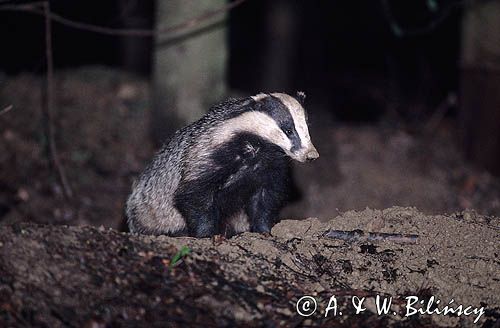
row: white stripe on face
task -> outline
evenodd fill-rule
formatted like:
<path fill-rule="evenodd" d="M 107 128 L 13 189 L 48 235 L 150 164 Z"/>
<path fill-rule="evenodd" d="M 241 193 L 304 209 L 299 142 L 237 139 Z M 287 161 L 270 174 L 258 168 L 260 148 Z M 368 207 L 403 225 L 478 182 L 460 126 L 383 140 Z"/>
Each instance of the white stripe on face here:
<path fill-rule="evenodd" d="M 249 111 L 226 121 L 214 131 L 213 145 L 216 146 L 228 141 L 239 132 L 248 132 L 261 137 L 268 141 L 281 147 L 288 154 L 292 146 L 291 142 L 278 125 L 277 122 L 268 115 L 262 112 L 256 111 Z"/>

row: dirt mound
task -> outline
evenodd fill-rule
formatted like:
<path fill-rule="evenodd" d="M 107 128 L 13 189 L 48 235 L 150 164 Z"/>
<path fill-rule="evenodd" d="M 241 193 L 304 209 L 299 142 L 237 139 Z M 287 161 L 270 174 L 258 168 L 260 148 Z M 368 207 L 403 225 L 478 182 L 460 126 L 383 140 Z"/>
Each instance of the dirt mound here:
<path fill-rule="evenodd" d="M 404 327 L 427 326 L 474 326 L 473 321 L 478 318 L 477 326 L 492 327 L 500 316 L 499 275 L 500 218 L 487 217 L 468 211 L 450 215 L 428 216 L 412 208 L 394 208 L 381 211 L 368 209 L 360 212 L 347 212 L 325 223 L 313 218 L 301 221 L 282 221 L 274 227 L 270 237 L 247 232 L 227 240 L 141 236 L 90 227 L 41 226 L 26 223 L 0 227 L 0 325 L 9 326 L 118 326 L 183 326 L 187 325 L 218 326 L 250 325 L 255 326 L 395 326 Z M 360 229 L 365 232 L 408 234 L 418 235 L 416 243 L 399 243 L 391 240 L 369 241 L 361 239 L 348 241 L 328 238 L 324 234 L 331 229 L 349 231 Z M 409 305 L 406 297 L 419 297 L 414 308 L 425 308 L 434 295 L 435 299 L 429 310 L 443 310 L 444 306 L 468 308 L 468 314 L 416 314 L 405 317 Z M 389 314 L 377 314 L 376 295 L 383 299 L 393 298 Z M 300 299 L 306 295 L 314 297 L 318 311 L 307 317 L 298 315 L 296 306 L 303 312 L 313 309 L 311 299 Z M 333 295 L 338 303 L 337 312 L 330 310 L 325 318 L 325 311 Z M 362 299 L 363 312 L 356 314 L 353 303 Z"/>

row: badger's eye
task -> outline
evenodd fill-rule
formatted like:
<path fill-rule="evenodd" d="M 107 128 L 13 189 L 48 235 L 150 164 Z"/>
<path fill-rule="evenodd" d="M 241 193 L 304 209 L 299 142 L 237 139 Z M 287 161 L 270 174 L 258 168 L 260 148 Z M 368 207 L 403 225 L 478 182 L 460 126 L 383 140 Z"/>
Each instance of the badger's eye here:
<path fill-rule="evenodd" d="M 290 129 L 285 129 L 285 134 L 288 136 L 292 135 L 292 130 Z"/>

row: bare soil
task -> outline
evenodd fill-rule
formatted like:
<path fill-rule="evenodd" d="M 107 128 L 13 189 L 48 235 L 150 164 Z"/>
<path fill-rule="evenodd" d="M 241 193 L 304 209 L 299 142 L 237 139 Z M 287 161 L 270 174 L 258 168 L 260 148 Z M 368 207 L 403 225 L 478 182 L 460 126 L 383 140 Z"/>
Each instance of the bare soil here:
<path fill-rule="evenodd" d="M 406 327 L 463 326 L 497 327 L 500 314 L 500 261 L 499 256 L 500 218 L 482 216 L 470 211 L 450 215 L 428 216 L 412 208 L 393 208 L 385 210 L 349 211 L 325 223 L 313 218 L 301 221 L 286 220 L 273 227 L 272 236 L 245 233 L 227 240 L 141 236 L 92 227 L 75 227 L 23 224 L 0 227 L 0 326 L 91 327 L 147 326 L 169 327 L 202 326 L 241 326 Z M 484 308 L 484 313 L 474 325 L 475 316 L 416 315 L 405 317 L 406 296 L 417 296 L 422 301 L 434 296 L 447 305 L 452 298 L 456 304 Z M 373 242 L 333 240 L 323 236 L 328 229 L 369 231 L 418 234 L 418 244 L 400 244 L 389 241 Z M 304 295 L 314 296 L 318 305 L 318 311 L 307 318 L 297 314 L 296 303 Z M 378 315 L 374 303 L 376 295 L 393 298 L 391 311 L 386 315 Z M 341 315 L 324 314 L 331 295 L 336 295 Z M 355 314 L 351 301 L 354 296 L 365 297 L 363 313 Z M 192 251 L 171 267 L 174 255 L 184 245 Z"/>

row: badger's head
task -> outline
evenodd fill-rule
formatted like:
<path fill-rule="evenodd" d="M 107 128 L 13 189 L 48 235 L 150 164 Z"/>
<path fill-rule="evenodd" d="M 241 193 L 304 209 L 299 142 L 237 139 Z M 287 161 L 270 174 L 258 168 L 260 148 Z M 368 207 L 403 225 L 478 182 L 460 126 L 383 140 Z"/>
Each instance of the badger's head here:
<path fill-rule="evenodd" d="M 253 101 L 249 110 L 244 112 L 230 120 L 226 126 L 229 127 L 222 133 L 221 138 L 227 140 L 228 134 L 232 135 L 238 132 L 244 131 L 253 133 L 278 146 L 291 158 L 301 162 L 311 161 L 319 157 L 319 153 L 314 146 L 311 141 L 307 124 L 307 116 L 302 104 L 305 97 L 303 93 L 299 92 L 296 97 L 281 93 L 261 94 L 251 97 Z"/>
<path fill-rule="evenodd" d="M 296 98 L 283 93 L 259 94 L 251 98 L 257 103 L 254 106 L 255 110 L 264 114 L 271 119 L 263 118 L 257 118 L 258 129 L 258 133 L 264 137 L 269 141 L 281 147 L 285 153 L 293 159 L 301 162 L 312 161 L 319 157 L 319 153 L 311 142 L 307 122 L 307 115 L 303 106 L 303 102 L 305 98 L 305 93 L 298 92 Z"/>

